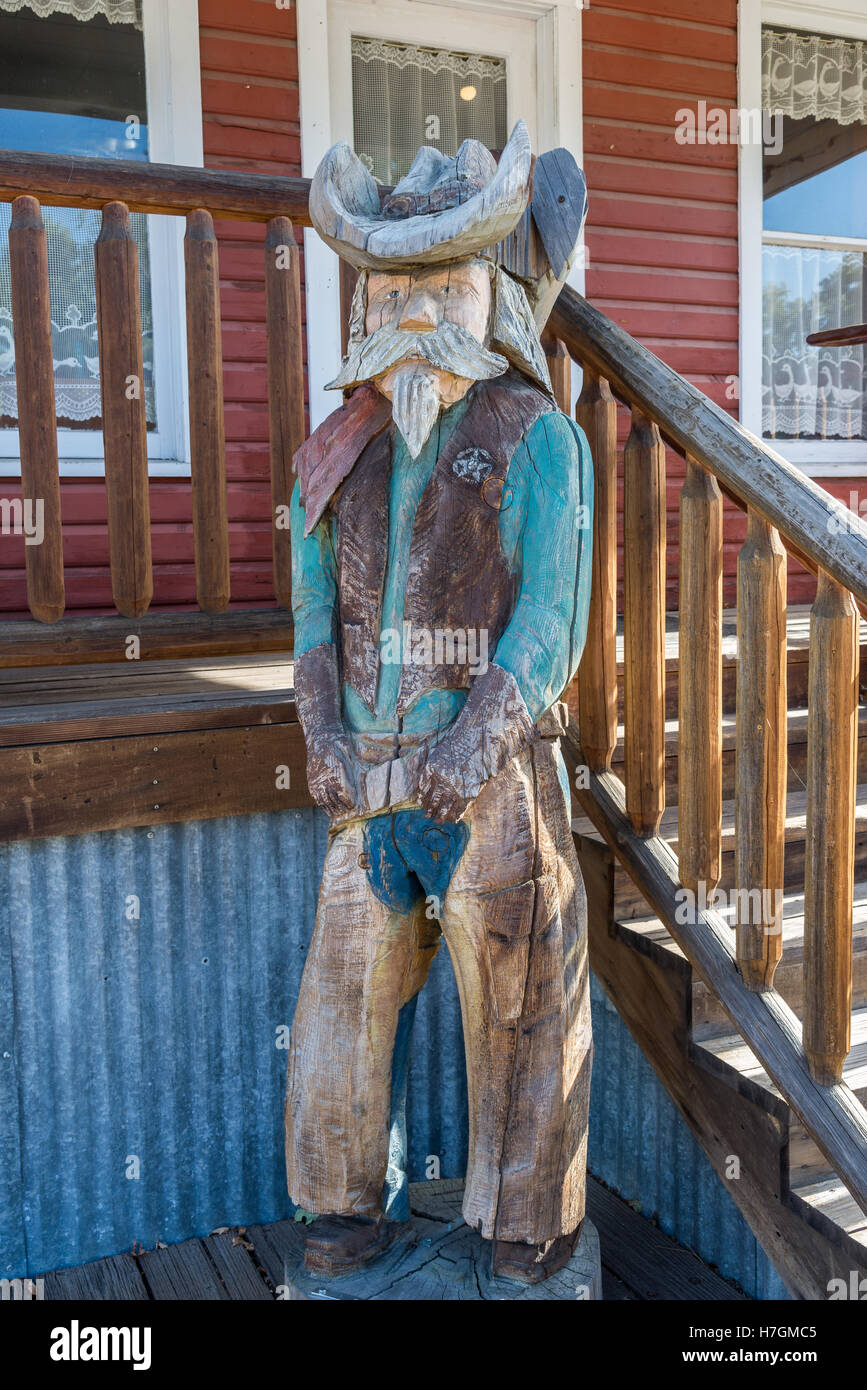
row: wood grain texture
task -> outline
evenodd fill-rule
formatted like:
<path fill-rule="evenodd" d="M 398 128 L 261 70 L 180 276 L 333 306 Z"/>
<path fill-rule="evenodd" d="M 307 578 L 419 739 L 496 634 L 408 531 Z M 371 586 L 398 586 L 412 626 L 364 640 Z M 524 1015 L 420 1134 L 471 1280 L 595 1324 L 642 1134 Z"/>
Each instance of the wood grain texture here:
<path fill-rule="evenodd" d="M 688 459 L 680 509 L 680 640 L 679 644 L 678 857 L 682 885 L 696 894 L 701 881 L 709 893 L 719 882 L 721 867 L 722 770 L 722 496 L 714 477 Z"/>
<path fill-rule="evenodd" d="M 266 222 L 277 216 L 288 216 L 300 226 L 311 226 L 308 209 L 309 180 L 284 176 L 177 166 L 165 164 L 12 151 L 0 151 L 0 200 L 11 201 L 22 195 L 34 195 L 43 205 L 103 208 L 108 201 L 123 201 L 132 211 L 178 215 L 206 206 L 213 216 L 241 221 Z"/>
<path fill-rule="evenodd" d="M 852 972 L 852 932 L 858 696 L 858 614 L 850 594 L 822 573 L 811 615 L 804 946 L 804 1047 L 814 1079 L 829 1086 L 839 1080 L 851 1043 Z"/>
<path fill-rule="evenodd" d="M 624 557 L 625 765 L 627 805 L 635 832 L 641 835 L 655 835 L 665 804 L 665 451 L 656 425 L 642 412 L 633 409 L 631 430 L 624 452 Z"/>
<path fill-rule="evenodd" d="M 567 1267 L 539 1285 L 525 1286 L 511 1279 L 491 1278 L 489 1250 L 482 1238 L 459 1218 L 449 1220 L 453 1193 L 444 1194 L 442 1211 L 436 1210 L 434 1189 L 455 1186 L 447 1181 L 413 1185 L 412 1191 L 423 1208 L 431 1204 L 432 1215 L 418 1214 L 403 1225 L 394 1243 L 365 1269 L 336 1278 L 308 1274 L 302 1266 L 304 1226 L 293 1221 L 249 1228 L 256 1256 L 283 1297 L 291 1301 L 499 1301 L 596 1301 L 602 1298 L 600 1241 L 593 1223 L 586 1220 L 577 1249 Z M 463 1184 L 458 1184 L 458 1202 Z"/>
<path fill-rule="evenodd" d="M 580 741 L 584 758 L 593 771 L 609 769 L 617 740 L 617 670 L 616 647 L 617 607 L 617 407 L 606 380 L 585 368 L 581 394 L 576 407 L 576 416 L 588 439 L 594 463 L 594 520 L 592 562 L 592 582 L 586 641 L 577 679 Z"/>
<path fill-rule="evenodd" d="M 147 610 L 153 594 L 148 487 L 147 439 L 142 348 L 138 247 L 130 231 L 129 208 L 121 202 L 109 202 L 103 209 L 102 226 L 95 248 L 96 286 L 100 377 L 105 461 L 105 481 L 113 598 L 118 611 L 128 617 L 141 617 Z"/>
<path fill-rule="evenodd" d="M 0 817 L 0 840 L 25 839 L 48 835 L 72 835 L 92 831 L 285 809 L 313 804 L 306 787 L 304 745 L 300 725 L 290 723 L 197 730 L 0 749 L 0 775 L 5 791 Z M 277 767 L 288 767 L 290 787 L 277 788 Z"/>
<path fill-rule="evenodd" d="M 545 339 L 543 343 L 550 378 L 555 399 L 560 410 L 567 414 L 571 414 L 572 391 L 572 363 L 565 346 L 560 339 Z"/>
<path fill-rule="evenodd" d="M 40 544 L 25 544 L 28 607 L 36 620 L 51 624 L 63 615 L 65 604 L 60 493 L 55 407 L 52 331 L 46 236 L 39 205 L 34 197 L 20 197 L 13 203 L 9 239 L 10 264 L 22 498 L 34 508 L 31 526 L 41 511 L 43 535 Z"/>
<path fill-rule="evenodd" d="M 293 456 L 305 439 L 304 384 L 302 326 L 302 305 L 300 283 L 300 255 L 290 219 L 280 216 L 269 221 L 265 242 L 265 276 L 267 329 L 272 541 L 275 595 L 281 608 L 291 608 L 291 553 L 288 523 L 288 510 L 294 485 Z"/>
<path fill-rule="evenodd" d="M 736 888 L 742 892 L 738 900 L 737 958 L 740 971 L 749 989 L 770 989 L 782 948 L 783 863 L 785 832 L 787 707 L 786 694 L 786 555 L 778 534 L 758 513 L 750 511 L 747 537 L 738 559 L 738 631 L 737 732 L 735 802 L 736 839 Z"/>
<path fill-rule="evenodd" d="M 229 548 L 226 489 L 226 450 L 223 411 L 223 374 L 218 250 L 211 214 L 202 208 L 188 214 L 184 248 L 186 279 L 186 308 L 193 519 L 197 600 L 202 611 L 215 614 L 224 611 L 230 599 Z"/>
<path fill-rule="evenodd" d="M 0 622 L 0 669 L 114 662 L 125 658 L 130 636 L 139 639 L 139 660 L 144 661 L 265 652 L 289 652 L 292 645 L 292 615 L 275 609 L 234 610 L 214 617 L 196 612 L 152 612 L 142 619 L 128 620 L 119 615 L 83 617 L 70 615 L 50 630 L 39 623 L 25 620 Z"/>

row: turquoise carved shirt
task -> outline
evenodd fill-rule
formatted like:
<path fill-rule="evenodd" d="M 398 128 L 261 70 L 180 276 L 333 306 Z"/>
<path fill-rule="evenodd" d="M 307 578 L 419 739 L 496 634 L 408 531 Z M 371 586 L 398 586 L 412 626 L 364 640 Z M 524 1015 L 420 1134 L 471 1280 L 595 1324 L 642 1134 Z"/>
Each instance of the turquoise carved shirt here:
<path fill-rule="evenodd" d="M 592 527 L 592 461 L 585 435 L 569 417 L 554 409 L 537 420 L 515 451 L 508 467 L 499 516 L 499 535 L 504 558 L 518 579 L 518 600 L 509 623 L 487 659 L 512 673 L 534 721 L 559 697 L 577 670 L 585 637 L 589 604 Z M 402 664 L 394 657 L 403 640 L 403 608 L 414 516 L 442 449 L 462 420 L 470 402 L 468 396 L 442 414 L 418 457 L 413 460 L 397 430 L 394 434 L 389 512 L 389 539 L 380 628 L 381 655 L 387 640 L 390 660 L 380 660 L 375 711 L 371 712 L 350 684 L 343 688 L 343 718 L 349 732 L 380 734 L 442 732 L 454 721 L 466 698 L 466 690 L 430 690 L 420 694 L 401 720 L 396 713 Z M 296 482 L 291 507 L 292 567 L 296 657 L 324 641 L 333 642 L 337 632 L 336 520 L 326 513 L 308 537 L 304 537 L 304 515 Z"/>

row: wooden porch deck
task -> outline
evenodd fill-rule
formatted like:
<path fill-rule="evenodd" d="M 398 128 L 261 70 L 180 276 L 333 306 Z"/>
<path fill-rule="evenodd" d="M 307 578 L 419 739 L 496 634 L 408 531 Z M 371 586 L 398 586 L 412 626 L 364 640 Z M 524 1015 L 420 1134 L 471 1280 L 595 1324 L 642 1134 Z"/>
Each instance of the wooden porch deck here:
<path fill-rule="evenodd" d="M 82 1266 L 48 1273 L 44 1278 L 43 1301 L 274 1301 L 283 1282 L 286 1263 L 297 1248 L 299 1229 L 289 1220 L 271 1224 L 222 1230 L 209 1236 L 151 1250 L 122 1254 Z M 746 1301 L 745 1294 L 591 1177 L 588 1192 L 588 1216 L 599 1232 L 603 1266 L 603 1299 L 607 1301 Z M 447 1225 L 459 1219 L 462 1184 L 451 1180 L 415 1184 L 411 1188 L 412 1212 Z M 449 1300 L 468 1296 L 458 1281 L 442 1284 L 440 1299 Z M 388 1297 L 408 1298 L 395 1289 Z"/>

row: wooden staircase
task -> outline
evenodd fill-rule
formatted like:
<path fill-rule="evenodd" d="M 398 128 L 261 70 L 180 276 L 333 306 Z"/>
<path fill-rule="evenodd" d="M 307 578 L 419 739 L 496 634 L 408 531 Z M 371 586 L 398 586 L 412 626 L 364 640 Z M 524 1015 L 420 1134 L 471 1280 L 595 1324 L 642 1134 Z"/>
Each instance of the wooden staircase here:
<path fill-rule="evenodd" d="M 703 981 L 588 816 L 579 814 L 572 823 L 589 893 L 591 965 L 669 1091 L 793 1293 L 804 1298 L 827 1299 L 830 1279 L 867 1275 L 867 1218 L 723 1009 L 714 991 Z M 774 977 L 775 988 L 800 1019 L 804 1008 L 804 861 L 806 846 L 806 746 L 809 637 L 809 609 L 790 607 L 787 617 L 787 784 L 781 954 Z M 867 708 L 859 713 L 859 783 L 856 800 L 853 947 L 852 1047 L 844 1065 L 843 1079 L 862 1104 L 867 1100 L 867 771 L 861 766 L 867 735 Z M 735 885 L 734 725 L 737 666 L 736 613 L 723 613 L 723 786 L 720 888 L 727 897 L 717 907 L 734 932 L 734 907 L 728 895 Z M 666 805 L 658 832 L 676 854 L 678 839 L 678 634 L 675 616 L 666 634 Z M 617 636 L 618 708 L 623 704 L 623 638 Z M 623 727 L 620 723 L 611 769 L 623 771 Z M 572 740 L 572 774 L 582 763 Z M 862 623 L 861 652 L 867 651 L 867 627 Z"/>

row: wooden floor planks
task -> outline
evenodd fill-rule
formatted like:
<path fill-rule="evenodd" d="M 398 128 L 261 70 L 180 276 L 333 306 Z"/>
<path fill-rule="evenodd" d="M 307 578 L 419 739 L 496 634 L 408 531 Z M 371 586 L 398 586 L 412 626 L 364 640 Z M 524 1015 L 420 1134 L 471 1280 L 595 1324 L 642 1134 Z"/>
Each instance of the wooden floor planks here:
<path fill-rule="evenodd" d="M 228 1230 L 133 1256 L 125 1253 L 72 1269 L 58 1270 L 44 1277 L 45 1301 L 83 1300 L 160 1301 L 274 1301 L 276 1289 L 284 1298 L 293 1268 L 297 1266 L 304 1227 L 286 1220 L 242 1230 Z M 598 1230 L 602 1256 L 602 1288 L 604 1301 L 739 1300 L 746 1296 L 593 1178 L 588 1185 L 588 1216 Z M 478 1264 L 467 1244 L 472 1235 L 461 1223 L 462 1181 L 443 1180 L 411 1186 L 412 1211 L 440 1252 L 425 1275 L 425 1250 L 411 1255 L 418 1265 L 412 1297 L 432 1300 L 479 1299 Z M 401 1299 L 400 1287 L 408 1257 L 405 1249 L 386 1253 L 379 1269 L 380 1297 L 388 1301 Z M 364 1296 L 353 1277 L 340 1282 L 338 1297 L 353 1300 Z M 483 1295 L 498 1297 L 488 1280 Z M 539 1287 L 521 1297 L 540 1298 Z M 552 1285 L 542 1297 L 558 1296 Z M 575 1297 L 564 1290 L 560 1297 Z"/>

